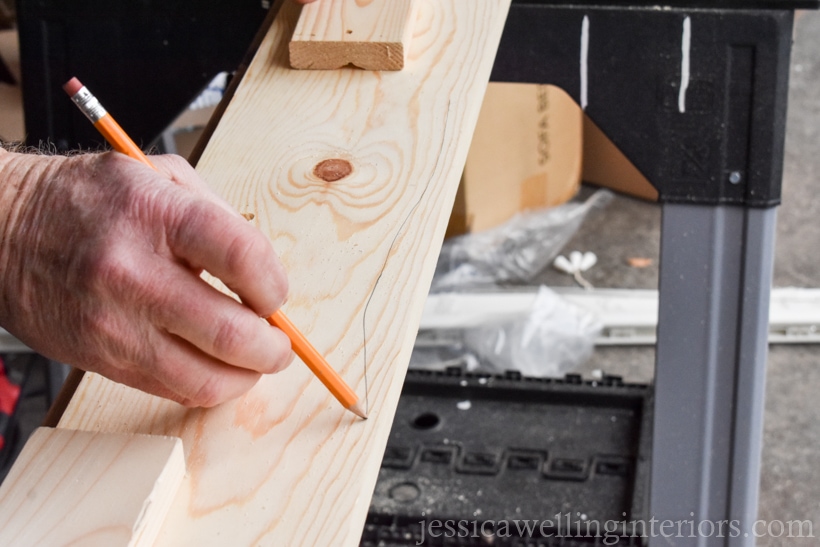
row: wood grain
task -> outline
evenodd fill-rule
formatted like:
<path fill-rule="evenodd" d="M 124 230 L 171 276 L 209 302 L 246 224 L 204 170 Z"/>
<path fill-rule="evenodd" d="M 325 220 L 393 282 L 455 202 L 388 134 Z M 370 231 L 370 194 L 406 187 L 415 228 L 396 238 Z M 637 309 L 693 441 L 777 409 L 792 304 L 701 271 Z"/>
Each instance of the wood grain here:
<path fill-rule="evenodd" d="M 115 431 L 180 436 L 183 440 L 189 474 L 159 536 L 158 545 L 230 544 L 235 545 L 353 545 L 358 543 L 443 235 L 510 0 L 422 0 L 406 70 L 388 73 L 345 68 L 334 71 L 294 71 L 288 67 L 288 46 L 299 8 L 286 1 L 226 110 L 198 164 L 198 171 L 237 209 L 255 214 L 253 222 L 270 237 L 288 270 L 291 288 L 285 312 L 362 397 L 368 384 L 369 419 L 363 422 L 342 409 L 300 361 L 278 375 L 266 377 L 243 398 L 210 410 L 192 410 L 135 391 L 87 373 L 62 418 L 60 427 L 98 431 Z M 330 183 L 315 174 L 316 165 L 327 159 L 345 160 L 352 166 L 350 174 Z"/>
<path fill-rule="evenodd" d="M 61 429 L 38 428 L 29 439 L 10 473 L 0 488 L 0 545 L 82 545 L 87 546 L 152 545 L 185 474 L 182 444 L 179 438 L 124 434 L 94 433 Z"/>
<path fill-rule="evenodd" d="M 289 46 L 291 67 L 299 69 L 336 69 L 350 64 L 368 70 L 400 70 L 404 67 L 412 36 L 417 10 L 418 0 L 324 0 L 304 6 Z"/>

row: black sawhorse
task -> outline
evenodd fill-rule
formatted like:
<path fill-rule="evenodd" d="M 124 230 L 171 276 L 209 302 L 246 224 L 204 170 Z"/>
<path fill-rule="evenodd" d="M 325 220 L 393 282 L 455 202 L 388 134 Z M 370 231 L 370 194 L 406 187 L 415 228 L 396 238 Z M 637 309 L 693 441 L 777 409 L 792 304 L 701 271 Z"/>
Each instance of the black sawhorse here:
<path fill-rule="evenodd" d="M 659 8 L 655 2 L 566 2 L 543 0 L 513 4 L 493 72 L 493 80 L 555 84 L 568 92 L 658 189 L 663 210 L 652 461 L 647 529 L 654 520 L 649 545 L 753 545 L 758 502 L 763 423 L 769 299 L 772 275 L 776 207 L 780 199 L 793 9 L 818 6 L 812 1 L 676 1 Z"/>

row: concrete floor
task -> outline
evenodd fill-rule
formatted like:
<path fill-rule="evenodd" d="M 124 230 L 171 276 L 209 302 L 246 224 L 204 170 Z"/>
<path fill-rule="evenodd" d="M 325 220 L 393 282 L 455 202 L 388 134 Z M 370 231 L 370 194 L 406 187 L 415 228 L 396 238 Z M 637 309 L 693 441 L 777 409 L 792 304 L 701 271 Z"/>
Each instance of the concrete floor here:
<path fill-rule="evenodd" d="M 759 516 L 766 520 L 812 520 L 816 535 L 820 536 L 820 406 L 816 400 L 820 384 L 820 346 L 781 346 L 770 347 L 766 401 L 765 430 Z M 778 218 L 776 261 L 774 273 L 775 286 L 820 287 L 820 263 L 816 250 L 820 237 L 820 201 L 814 173 L 820 172 L 820 29 L 820 12 L 805 12 L 798 20 L 792 64 L 783 199 Z M 594 251 L 599 257 L 598 265 L 586 276 L 596 287 L 653 288 L 657 287 L 660 207 L 629 198 L 617 197 L 604 211 L 590 217 L 566 248 Z M 598 348 L 584 370 L 602 369 L 632 381 L 649 382 L 652 378 L 655 354 L 651 348 Z M 819 545 L 820 540 L 770 539 L 760 540 L 759 545 Z M 567 276 L 546 271 L 539 280 L 553 286 L 573 284 Z M 634 256 L 655 258 L 654 266 L 644 269 L 630 268 L 625 259 Z M 40 420 L 43 405 L 36 405 L 24 418 L 28 429 Z"/>
<path fill-rule="evenodd" d="M 820 387 L 820 346 L 771 346 L 768 366 L 761 498 L 759 514 L 761 519 L 809 519 L 813 521 L 816 535 L 820 535 L 820 406 L 817 401 L 817 392 Z M 779 212 L 774 280 L 775 286 L 820 287 L 820 260 L 817 254 L 817 244 L 820 240 L 820 200 L 818 196 L 817 175 L 820 171 L 820 58 L 820 12 L 805 12 L 797 20 L 792 64 L 783 192 L 783 204 Z M 819 545 L 820 540 L 816 539 L 810 545 Z"/>

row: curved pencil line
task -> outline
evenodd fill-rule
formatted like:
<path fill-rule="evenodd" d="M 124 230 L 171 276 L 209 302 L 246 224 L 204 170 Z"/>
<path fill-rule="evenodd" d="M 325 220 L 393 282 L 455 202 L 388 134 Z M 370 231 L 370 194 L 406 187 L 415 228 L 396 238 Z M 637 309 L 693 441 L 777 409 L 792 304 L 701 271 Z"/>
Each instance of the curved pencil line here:
<path fill-rule="evenodd" d="M 450 113 L 451 101 L 448 101 L 447 109 L 443 125 L 442 140 L 439 153 L 434 164 L 431 174 L 420 196 L 400 225 L 391 242 L 384 262 L 365 305 L 363 312 L 362 322 L 363 332 L 363 357 L 365 388 L 365 404 L 366 408 L 365 413 L 369 415 L 369 391 L 367 369 L 367 350 L 366 317 L 368 308 L 386 268 L 389 257 L 398 238 L 408 221 L 420 204 L 427 192 L 437 171 L 443 148 L 446 141 L 446 131 Z"/>

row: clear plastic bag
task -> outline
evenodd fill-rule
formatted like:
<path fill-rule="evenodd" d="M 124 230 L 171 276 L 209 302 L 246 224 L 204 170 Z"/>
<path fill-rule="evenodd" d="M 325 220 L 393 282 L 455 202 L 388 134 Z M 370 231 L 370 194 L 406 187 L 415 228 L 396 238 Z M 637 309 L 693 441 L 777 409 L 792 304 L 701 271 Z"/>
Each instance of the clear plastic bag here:
<path fill-rule="evenodd" d="M 474 352 L 482 361 L 490 364 L 499 371 L 514 369 L 526 376 L 545 377 L 558 377 L 579 368 L 592 354 L 595 340 L 603 327 L 594 314 L 573 304 L 546 287 L 541 286 L 529 316 L 499 324 L 468 329 L 464 333 L 465 350 Z"/>
<path fill-rule="evenodd" d="M 498 227 L 478 233 L 452 238 L 444 242 L 430 292 L 438 292 L 510 282 L 526 282 L 531 280 L 552 261 L 577 230 L 590 210 L 603 207 L 612 200 L 613 193 L 601 188 L 582 203 L 571 203 L 520 214 Z"/>

